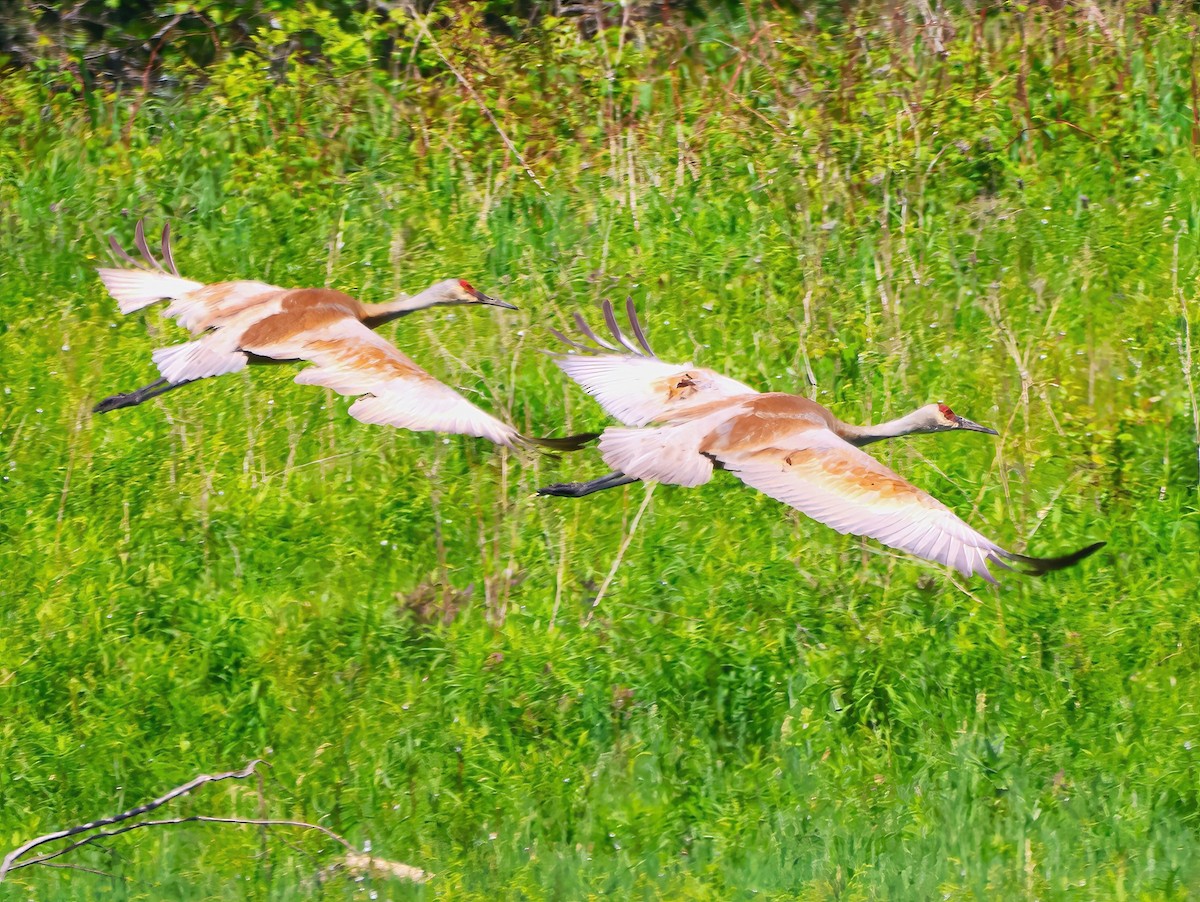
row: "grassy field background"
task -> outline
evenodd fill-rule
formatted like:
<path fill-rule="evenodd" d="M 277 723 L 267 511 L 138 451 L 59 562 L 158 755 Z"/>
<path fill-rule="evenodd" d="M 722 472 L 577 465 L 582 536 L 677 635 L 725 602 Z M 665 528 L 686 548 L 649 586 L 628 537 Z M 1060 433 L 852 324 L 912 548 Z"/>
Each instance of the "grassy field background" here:
<path fill-rule="evenodd" d="M 268 66 L 278 35 L 161 90 L 76 85 L 67 66 L 12 74 L 0 81 L 0 846 L 118 811 L 201 774 L 267 759 L 265 786 L 225 782 L 181 801 L 171 812 L 306 819 L 437 876 L 425 885 L 317 874 L 341 853 L 321 836 L 201 824 L 140 831 L 64 859 L 110 875 L 32 867 L 12 873 L 0 898 L 680 898 L 1187 897 L 1200 891 L 1200 542 L 1195 375 L 1200 309 L 1200 181 L 1192 14 L 1118 6 L 905 20 L 862 9 L 841 26 L 756 7 L 671 29 L 644 23 L 582 39 L 574 22 L 547 20 L 515 39 L 484 34 L 469 5 L 450 5 L 427 37 L 413 21 L 389 22 L 406 67 L 372 68 L 368 41 L 335 46 L 326 22 L 324 60 Z M 521 307 L 423 312 L 384 330 L 417 361 L 532 433 L 595 430 L 609 421 L 540 354 L 570 311 L 633 295 L 658 354 L 711 366 L 759 387 L 809 394 L 849 421 L 878 421 L 939 400 L 1002 434 L 917 437 L 871 450 L 1009 548 L 1047 555 L 1103 538 L 1109 546 L 1081 566 L 1040 580 L 1006 575 L 997 589 L 821 527 L 721 475 L 700 489 L 630 487 L 577 501 L 534 497 L 536 486 L 606 472 L 594 450 L 560 457 L 505 453 L 480 441 L 367 427 L 348 418 L 345 399 L 292 383 L 292 367 L 258 370 L 190 386 L 141 407 L 93 418 L 94 401 L 153 380 L 149 351 L 183 336 L 153 312 L 121 318 L 93 272 L 143 214 L 153 228 L 170 218 L 184 275 L 338 287 L 373 301 L 461 276 Z M 591 624 L 583 621 L 620 558 Z"/>

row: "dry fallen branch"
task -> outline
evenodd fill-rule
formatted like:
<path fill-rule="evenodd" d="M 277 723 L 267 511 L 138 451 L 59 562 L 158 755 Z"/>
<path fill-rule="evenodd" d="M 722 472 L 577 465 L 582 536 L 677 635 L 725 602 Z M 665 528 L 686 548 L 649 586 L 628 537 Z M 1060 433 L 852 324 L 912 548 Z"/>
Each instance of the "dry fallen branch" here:
<path fill-rule="evenodd" d="M 402 863 L 374 857 L 368 854 L 356 852 L 346 854 L 342 864 L 348 870 L 355 876 L 389 877 L 417 882 L 424 882 L 429 878 L 422 870 Z"/>
<path fill-rule="evenodd" d="M 188 782 L 171 790 L 159 798 L 116 815 L 41 836 L 28 842 L 9 854 L 0 865 L 0 883 L 4 880 L 9 870 L 36 863 L 36 859 L 17 866 L 16 861 L 30 851 L 47 843 L 67 838 L 137 817 L 154 810 L 176 799 L 205 784 L 230 779 L 245 779 L 254 773 L 261 759 L 254 759 L 241 770 L 212 775 L 199 775 Z"/>
<path fill-rule="evenodd" d="M 348 851 L 339 865 L 356 874 L 365 874 L 424 882 L 430 875 L 418 868 L 361 853 L 346 839 L 323 826 L 302 821 L 261 818 L 244 818 L 197 815 L 138 821 L 109 830 L 103 828 L 128 821 L 150 812 L 208 783 L 259 776 L 257 769 L 262 760 L 255 759 L 238 771 L 198 776 L 152 801 L 118 814 L 41 836 L 29 841 L 7 855 L 0 866 L 0 882 L 4 881 L 9 872 L 34 865 L 53 867 L 67 867 L 101 873 L 77 866 L 49 863 L 54 859 L 101 839 L 117 836 L 140 828 L 191 823 L 228 824 L 267 827 L 291 827 L 318 831 L 337 842 Z M 75 836 L 83 837 L 50 853 L 24 860 L 19 859 L 38 847 Z"/>

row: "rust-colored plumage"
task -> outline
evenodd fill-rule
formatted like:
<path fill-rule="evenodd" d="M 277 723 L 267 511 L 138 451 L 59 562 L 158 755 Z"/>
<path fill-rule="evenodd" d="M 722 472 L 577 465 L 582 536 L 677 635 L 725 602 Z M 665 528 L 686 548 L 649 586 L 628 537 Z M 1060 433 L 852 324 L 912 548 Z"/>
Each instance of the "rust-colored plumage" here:
<path fill-rule="evenodd" d="M 594 435 L 544 439 L 526 436 L 479 408 L 421 368 L 372 329 L 410 312 L 438 305 L 483 304 L 514 309 L 510 304 L 491 298 L 459 278 L 440 281 L 420 294 L 380 304 L 366 304 L 340 291 L 324 288 L 285 288 L 255 281 L 238 281 L 204 284 L 181 277 L 170 249 L 169 227 L 163 227 L 161 264 L 149 250 L 141 220 L 135 230 L 135 243 L 145 262 L 137 262 L 112 238 L 113 252 L 131 267 L 99 269 L 100 277 L 125 314 L 170 298 L 171 302 L 163 314 L 174 318 L 197 338 L 192 341 L 153 352 L 161 378 L 135 391 L 107 398 L 95 406 L 96 413 L 136 405 L 184 384 L 240 370 L 251 363 L 310 362 L 296 377 L 296 383 L 324 386 L 344 395 L 358 396 L 349 413 L 364 422 L 409 429 L 478 436 L 505 446 L 538 445 L 560 450 L 574 450 Z"/>
<path fill-rule="evenodd" d="M 621 332 L 610 303 L 604 302 L 604 317 L 616 344 L 600 338 L 576 315 L 585 343 L 554 333 L 579 352 L 556 356 L 556 363 L 598 400 L 603 408 L 631 428 L 609 428 L 602 434 L 598 450 L 614 472 L 591 482 L 559 484 L 540 489 L 539 494 L 576 497 L 641 480 L 691 486 L 709 481 L 715 468 L 728 470 L 746 484 L 843 533 L 853 533 L 993 581 L 988 564 L 1011 568 L 1010 563 L 1026 565 L 1031 573 L 1044 573 L 1074 564 L 1103 546 L 1101 542 L 1059 558 L 1032 558 L 1009 552 L 971 528 L 947 507 L 859 449 L 877 440 L 911 434 L 960 430 L 996 433 L 957 415 L 946 404 L 930 404 L 896 420 L 870 426 L 848 425 L 808 398 L 782 393 L 763 393 L 707 369 L 661 361 L 651 352 L 631 301 L 626 310 L 637 345 Z"/>

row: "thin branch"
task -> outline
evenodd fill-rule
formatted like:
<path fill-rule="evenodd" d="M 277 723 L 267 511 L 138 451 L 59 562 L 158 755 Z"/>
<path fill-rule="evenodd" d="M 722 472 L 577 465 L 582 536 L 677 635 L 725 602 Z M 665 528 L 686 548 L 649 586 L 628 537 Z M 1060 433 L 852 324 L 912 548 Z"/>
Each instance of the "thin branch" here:
<path fill-rule="evenodd" d="M 31 850 L 47 843 L 66 838 L 141 816 L 162 806 L 206 784 L 231 779 L 245 779 L 255 772 L 262 759 L 254 759 L 240 770 L 211 775 L 200 775 L 188 782 L 171 790 L 159 798 L 116 815 L 38 837 L 26 843 L 7 855 L 0 866 L 0 883 L 4 880 L 16 861 Z"/>
<path fill-rule="evenodd" d="M 583 627 L 587 627 L 591 622 L 601 601 L 614 578 L 626 552 L 638 528 L 641 519 L 648 508 L 658 482 L 652 482 L 647 485 L 643 500 L 621 544 L 608 574 L 598 592 L 584 621 Z"/>
<path fill-rule="evenodd" d="M 1033 125 L 1020 129 L 1017 133 L 1005 146 L 1006 152 L 1015 143 L 1020 140 L 1029 132 L 1043 132 L 1049 128 L 1049 124 L 1045 125 Z M 1059 118 L 1054 118 L 1047 121 L 1052 124 L 1061 124 L 1094 141 L 1100 140 L 1095 135 L 1067 120 Z"/>
<path fill-rule="evenodd" d="M 135 101 L 123 131 L 123 141 L 129 142 L 133 126 L 141 107 L 150 93 L 150 80 L 156 59 L 164 44 L 168 35 L 182 19 L 184 14 L 180 13 L 148 40 L 157 42 L 152 48 L 143 73 L 141 96 Z M 4 873 L 0 870 L 0 881 Z"/>
<path fill-rule="evenodd" d="M 350 852 L 357 854 L 357 850 L 347 840 L 325 827 L 305 822 L 286 820 L 227 818 L 199 815 L 175 818 L 141 821 L 109 831 L 101 831 L 79 840 L 61 849 L 46 855 L 13 864 L 9 870 L 16 870 L 33 865 L 42 864 L 76 849 L 100 839 L 121 835 L 140 828 L 195 823 L 219 823 L 268 827 L 275 826 L 290 826 L 317 830 L 338 842 Z"/>
<path fill-rule="evenodd" d="M 1182 227 L 1175 237 L 1171 270 L 1173 291 L 1179 299 L 1182 321 L 1182 332 L 1176 338 L 1182 372 L 1192 412 L 1193 438 L 1197 453 L 1198 477 L 1200 477 L 1200 404 L 1197 399 L 1197 392 L 1193 374 L 1193 349 L 1189 303 L 1187 295 L 1178 285 L 1179 257 L 1179 242 L 1185 231 Z M 1198 478 L 1197 491 L 1200 492 L 1200 478 Z"/>
<path fill-rule="evenodd" d="M 71 863 L 46 863 L 45 867 L 64 869 L 76 870 L 93 874 L 113 879 L 120 879 L 128 881 L 128 877 L 119 877 L 118 875 L 97 869 Z"/>
<path fill-rule="evenodd" d="M 266 475 L 265 479 L 271 479 L 283 475 L 289 475 L 297 470 L 326 463 L 335 460 L 358 455 L 364 453 L 363 449 L 343 452 L 324 457 L 281 469 Z"/>
<path fill-rule="evenodd" d="M 501 126 L 487 105 L 465 77 L 444 54 L 424 19 L 410 2 L 408 6 L 409 12 L 421 31 L 443 63 L 447 66 L 493 126 L 505 145 L 533 183 L 545 194 L 550 194 L 545 186 L 538 178 Z"/>

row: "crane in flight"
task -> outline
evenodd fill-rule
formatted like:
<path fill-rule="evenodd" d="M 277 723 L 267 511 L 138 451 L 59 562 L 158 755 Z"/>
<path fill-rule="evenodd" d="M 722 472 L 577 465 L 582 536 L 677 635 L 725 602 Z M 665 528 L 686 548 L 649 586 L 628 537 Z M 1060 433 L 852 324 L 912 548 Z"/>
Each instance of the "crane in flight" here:
<path fill-rule="evenodd" d="M 747 485 L 841 532 L 865 536 L 897 549 L 995 582 L 988 564 L 1010 569 L 1020 563 L 1033 575 L 1061 569 L 1083 560 L 1104 545 L 1102 541 L 1062 557 L 1036 558 L 1009 552 L 972 528 L 947 507 L 859 449 L 885 438 L 959 430 L 998 434 L 958 415 L 943 403 L 930 404 L 898 419 L 866 427 L 843 422 L 818 403 L 798 395 L 776 392 L 763 393 L 712 370 L 659 360 L 650 348 L 630 298 L 625 307 L 633 340 L 621 331 L 610 301 L 603 302 L 603 314 L 613 341 L 597 336 L 578 312 L 574 316 L 583 340 L 574 340 L 552 328 L 551 332 L 575 351 L 554 355 L 558 366 L 628 428 L 610 427 L 601 434 L 598 450 L 614 472 L 589 482 L 551 484 L 538 490 L 541 495 L 576 497 L 644 480 L 692 487 L 710 481 L 715 469 L 726 469 Z"/>
<path fill-rule="evenodd" d="M 174 318 L 197 338 L 193 341 L 156 350 L 151 354 L 161 378 L 133 391 L 108 397 L 96 404 L 93 412 L 101 413 L 138 404 L 197 380 L 239 371 L 249 364 L 306 361 L 312 364 L 294 378 L 298 384 L 323 386 L 341 394 L 360 397 L 349 407 L 349 414 L 364 423 L 389 425 L 405 429 L 476 436 L 504 446 L 541 446 L 556 450 L 574 450 L 593 438 L 594 434 L 552 438 L 529 437 L 481 409 L 420 367 L 373 329 L 406 314 L 432 306 L 485 305 L 514 309 L 513 305 L 486 295 L 461 278 L 440 281 L 416 295 L 378 304 L 364 303 L 342 292 L 325 288 L 284 288 L 249 279 L 206 284 L 181 277 L 171 251 L 169 222 L 162 230 L 160 263 L 147 246 L 143 220 L 135 228 L 135 244 L 145 262 L 136 261 L 110 236 L 111 249 L 130 267 L 98 269 L 99 276 L 125 315 L 166 299 L 172 300 L 162 315 Z"/>

